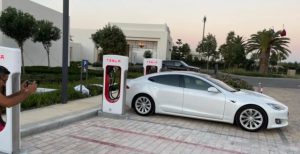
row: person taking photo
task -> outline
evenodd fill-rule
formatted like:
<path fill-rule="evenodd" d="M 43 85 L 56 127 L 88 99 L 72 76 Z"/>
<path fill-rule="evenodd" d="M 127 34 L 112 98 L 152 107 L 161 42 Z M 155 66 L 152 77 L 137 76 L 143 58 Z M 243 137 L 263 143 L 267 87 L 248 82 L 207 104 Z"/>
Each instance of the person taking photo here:
<path fill-rule="evenodd" d="M 6 91 L 6 83 L 8 79 L 10 73 L 8 69 L 2 66 L 0 66 L 0 132 L 4 129 L 5 125 L 5 121 L 2 118 L 2 112 L 4 112 L 6 108 L 12 107 L 20 103 L 26 99 L 29 96 L 35 92 L 36 92 L 37 86 L 35 82 L 28 84 L 28 81 L 23 82 L 21 85 L 21 90 L 12 94 L 8 96 L 5 95 Z"/>

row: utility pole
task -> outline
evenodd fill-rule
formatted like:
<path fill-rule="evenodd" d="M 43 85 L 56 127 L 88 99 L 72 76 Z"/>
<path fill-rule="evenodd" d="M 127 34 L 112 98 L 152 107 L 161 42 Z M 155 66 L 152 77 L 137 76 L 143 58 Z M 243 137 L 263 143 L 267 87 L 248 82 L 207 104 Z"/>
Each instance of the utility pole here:
<path fill-rule="evenodd" d="M 69 41 L 69 0 L 63 0 L 63 43 L 62 66 L 62 85 L 61 96 L 61 100 L 63 104 L 67 103 L 68 99 L 68 63 L 68 59 Z"/>
<path fill-rule="evenodd" d="M 207 19 L 206 16 L 204 16 L 203 21 L 204 26 L 203 27 L 203 31 L 202 44 L 202 52 L 204 50 L 203 47 L 204 46 L 203 43 L 205 35 L 205 24 Z M 207 74 L 208 72 L 208 66 L 209 68 L 208 63 L 209 59 L 207 59 Z"/>
<path fill-rule="evenodd" d="M 207 19 L 206 16 L 204 16 L 203 21 L 204 24 L 203 29 L 203 33 L 202 42 L 203 42 L 205 34 L 205 24 Z"/>

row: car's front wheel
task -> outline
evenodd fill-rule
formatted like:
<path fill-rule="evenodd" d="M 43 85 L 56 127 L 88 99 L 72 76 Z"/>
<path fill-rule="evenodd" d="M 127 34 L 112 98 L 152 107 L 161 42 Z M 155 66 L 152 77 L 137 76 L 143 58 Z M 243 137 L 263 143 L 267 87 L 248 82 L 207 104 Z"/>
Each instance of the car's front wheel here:
<path fill-rule="evenodd" d="M 150 96 L 146 95 L 139 95 L 136 97 L 135 98 L 133 102 L 133 107 L 136 113 L 140 115 L 145 116 L 150 114 L 154 112 L 154 108 L 155 108 L 154 102 Z"/>
<path fill-rule="evenodd" d="M 253 132 L 257 131 L 263 128 L 266 128 L 268 121 L 267 115 L 266 114 L 264 110 L 259 107 L 255 106 L 248 106 L 238 111 L 236 119 L 238 124 L 242 129 Z"/>

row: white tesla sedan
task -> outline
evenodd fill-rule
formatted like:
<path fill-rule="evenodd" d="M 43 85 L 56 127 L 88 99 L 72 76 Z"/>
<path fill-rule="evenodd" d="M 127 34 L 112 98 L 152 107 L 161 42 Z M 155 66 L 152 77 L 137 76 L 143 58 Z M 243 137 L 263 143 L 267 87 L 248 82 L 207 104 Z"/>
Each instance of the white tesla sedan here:
<path fill-rule="evenodd" d="M 126 102 L 129 107 L 133 108 L 136 113 L 140 115 L 147 115 L 155 113 L 159 113 L 173 115 L 217 121 L 229 123 L 235 123 L 245 130 L 250 131 L 257 131 L 263 128 L 276 128 L 283 127 L 288 125 L 288 107 L 272 98 L 266 95 L 252 91 L 246 90 L 237 90 L 219 80 L 215 79 L 208 75 L 184 71 L 186 72 L 165 72 L 152 74 L 144 76 L 128 81 L 126 92 Z"/>

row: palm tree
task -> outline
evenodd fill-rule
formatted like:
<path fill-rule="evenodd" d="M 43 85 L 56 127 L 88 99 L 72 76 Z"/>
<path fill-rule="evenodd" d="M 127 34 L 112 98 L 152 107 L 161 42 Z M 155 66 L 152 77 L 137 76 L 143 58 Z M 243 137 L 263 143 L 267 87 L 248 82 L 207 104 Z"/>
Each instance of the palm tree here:
<path fill-rule="evenodd" d="M 290 39 L 286 37 L 281 37 L 280 33 L 282 32 L 280 31 L 276 32 L 272 29 L 268 30 L 265 29 L 262 31 L 257 32 L 257 34 L 252 34 L 250 39 L 248 40 L 247 45 L 248 53 L 253 52 L 258 52 L 259 54 L 259 72 L 265 74 L 268 72 L 269 60 L 270 55 L 271 51 L 275 52 L 278 54 L 282 54 L 286 56 L 288 56 L 291 52 L 288 48 L 288 44 Z"/>
<path fill-rule="evenodd" d="M 232 30 L 231 32 L 228 33 L 225 44 L 221 45 L 219 49 L 222 56 L 226 64 L 230 69 L 231 65 L 240 66 L 245 63 L 246 57 L 245 51 L 246 49 L 246 44 L 243 37 L 235 34 Z"/>

